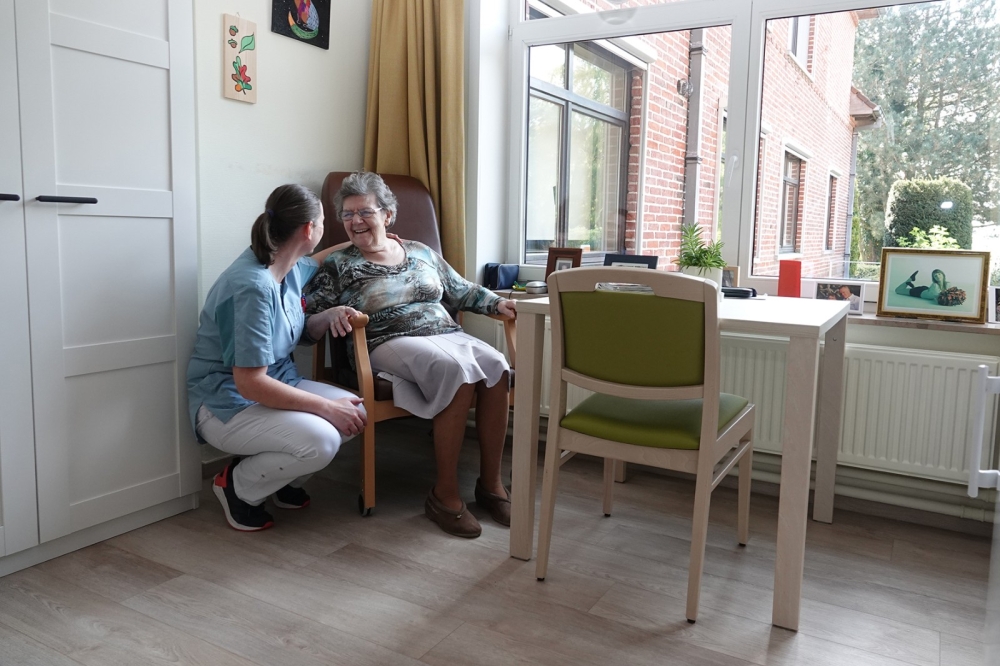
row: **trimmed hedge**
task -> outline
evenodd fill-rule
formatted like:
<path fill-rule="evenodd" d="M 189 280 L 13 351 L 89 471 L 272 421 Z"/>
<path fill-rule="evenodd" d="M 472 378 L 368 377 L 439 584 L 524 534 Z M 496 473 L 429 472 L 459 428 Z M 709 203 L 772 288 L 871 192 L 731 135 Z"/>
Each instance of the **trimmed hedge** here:
<path fill-rule="evenodd" d="M 934 180 L 897 180 L 891 187 L 886 206 L 886 230 L 883 245 L 888 248 L 898 246 L 898 238 L 909 238 L 910 230 L 916 227 L 928 233 L 935 224 L 944 227 L 963 249 L 972 249 L 972 222 L 973 212 L 971 188 L 954 178 L 942 177 Z M 949 201 L 953 203 L 951 209 L 942 209 L 941 204 Z"/>

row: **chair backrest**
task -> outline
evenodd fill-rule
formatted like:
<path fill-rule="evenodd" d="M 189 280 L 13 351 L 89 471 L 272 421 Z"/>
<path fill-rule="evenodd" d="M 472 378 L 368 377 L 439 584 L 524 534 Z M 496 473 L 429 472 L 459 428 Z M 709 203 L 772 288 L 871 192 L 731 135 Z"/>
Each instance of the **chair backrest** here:
<path fill-rule="evenodd" d="M 717 428 L 720 374 L 718 313 L 719 291 L 713 282 L 681 274 L 633 268 L 571 268 L 553 273 L 548 278 L 552 339 L 552 378 L 555 391 L 557 378 L 596 392 L 631 398 L 664 400 L 704 398 L 704 424 L 712 434 Z M 646 285 L 652 290 L 648 293 L 598 290 L 598 283 L 618 283 Z"/>
<path fill-rule="evenodd" d="M 389 230 L 404 239 L 422 242 L 437 252 L 441 252 L 440 233 L 432 198 L 420 181 L 413 177 L 393 174 L 379 174 L 398 200 L 397 220 Z M 358 385 L 356 374 L 351 366 L 347 350 L 346 337 L 333 338 L 325 336 L 330 342 L 330 368 L 324 366 L 325 353 L 315 354 L 314 373 L 315 378 L 333 382 L 356 389 Z M 335 216 L 334 198 L 346 177 L 353 172 L 330 172 L 324 182 L 321 194 L 321 199 L 326 217 L 324 235 L 316 250 L 318 251 L 349 240 L 342 224 Z M 318 344 L 325 345 L 325 339 Z"/>
<path fill-rule="evenodd" d="M 419 241 L 441 254 L 440 232 L 432 198 L 427 190 L 420 181 L 413 177 L 393 174 L 379 174 L 398 200 L 397 219 L 389 230 L 404 239 Z M 340 188 L 343 181 L 352 172 L 331 172 L 325 179 L 322 190 L 321 199 L 326 217 L 324 236 L 316 251 L 321 250 L 348 240 L 343 224 L 335 218 L 334 198 Z"/>

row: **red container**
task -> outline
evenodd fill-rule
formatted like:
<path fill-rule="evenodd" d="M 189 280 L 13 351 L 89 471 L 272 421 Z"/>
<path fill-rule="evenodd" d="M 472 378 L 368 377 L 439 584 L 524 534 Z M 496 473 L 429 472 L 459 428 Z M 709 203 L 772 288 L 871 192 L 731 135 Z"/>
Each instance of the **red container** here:
<path fill-rule="evenodd" d="M 777 295 L 783 297 L 801 297 L 801 275 L 802 265 L 800 260 L 781 260 L 779 264 L 778 291 Z"/>

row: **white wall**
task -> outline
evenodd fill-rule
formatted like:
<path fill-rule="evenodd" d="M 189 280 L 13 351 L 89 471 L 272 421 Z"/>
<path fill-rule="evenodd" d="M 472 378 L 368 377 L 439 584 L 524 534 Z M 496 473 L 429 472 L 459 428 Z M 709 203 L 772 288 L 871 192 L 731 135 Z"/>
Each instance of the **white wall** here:
<path fill-rule="evenodd" d="M 494 0 L 466 0 L 466 81 L 467 151 L 466 194 L 467 243 L 466 278 L 473 281 L 482 281 L 484 263 L 503 261 L 507 242 L 507 192 L 508 74 L 508 45 L 507 32 L 509 11 L 507 3 Z"/>
<path fill-rule="evenodd" d="M 318 193 L 327 172 L 357 169 L 362 167 L 371 9 L 369 0 L 334 0 L 329 51 L 270 32 L 271 0 L 242 0 L 236 1 L 198 0 L 195 5 L 198 165 L 198 195 L 200 246 L 200 303 L 216 278 L 249 243 L 250 228 L 274 187 L 289 182 L 300 182 Z M 256 44 L 259 73 L 253 83 L 258 93 L 258 103 L 251 104 L 225 99 L 222 94 L 223 78 L 231 84 L 222 51 L 223 13 L 234 13 L 257 24 Z"/>

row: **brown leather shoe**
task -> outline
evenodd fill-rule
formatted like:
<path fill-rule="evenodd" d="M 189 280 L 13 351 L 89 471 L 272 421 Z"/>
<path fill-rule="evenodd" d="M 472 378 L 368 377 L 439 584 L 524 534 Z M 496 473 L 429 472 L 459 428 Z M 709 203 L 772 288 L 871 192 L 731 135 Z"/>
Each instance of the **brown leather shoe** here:
<path fill-rule="evenodd" d="M 425 515 L 434 522 L 445 532 L 452 535 L 465 538 L 475 538 L 481 535 L 482 529 L 477 519 L 468 510 L 464 500 L 460 509 L 456 511 L 444 506 L 434 494 L 432 489 L 425 502 Z"/>
<path fill-rule="evenodd" d="M 505 526 L 510 526 L 511 514 L 510 488 L 504 488 L 508 496 L 504 497 L 487 492 L 483 487 L 480 479 L 477 479 L 475 490 L 475 498 L 478 505 L 487 510 L 495 521 Z"/>

